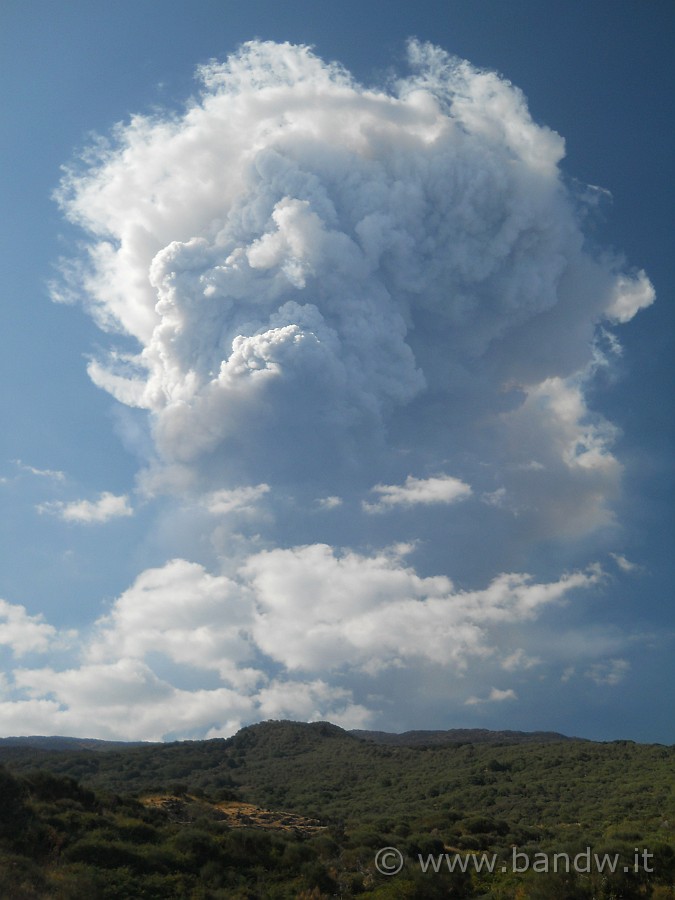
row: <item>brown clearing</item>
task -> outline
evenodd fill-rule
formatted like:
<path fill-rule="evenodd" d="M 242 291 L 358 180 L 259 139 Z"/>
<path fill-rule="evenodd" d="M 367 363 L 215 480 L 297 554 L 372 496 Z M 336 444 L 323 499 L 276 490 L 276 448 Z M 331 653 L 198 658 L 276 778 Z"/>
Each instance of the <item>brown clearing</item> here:
<path fill-rule="evenodd" d="M 252 828 L 291 832 L 302 834 L 313 834 L 325 830 L 318 820 L 285 811 L 271 811 L 246 802 L 228 800 L 214 803 L 189 795 L 154 795 L 140 798 L 140 802 L 146 807 L 161 810 L 171 821 L 183 824 L 189 824 L 200 818 L 207 818 L 233 828 Z"/>

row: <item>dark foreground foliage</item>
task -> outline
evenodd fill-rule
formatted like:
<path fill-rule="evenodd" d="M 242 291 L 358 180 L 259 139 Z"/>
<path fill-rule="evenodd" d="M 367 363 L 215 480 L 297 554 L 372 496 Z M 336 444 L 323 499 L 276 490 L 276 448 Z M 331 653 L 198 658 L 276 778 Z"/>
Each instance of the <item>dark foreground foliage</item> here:
<path fill-rule="evenodd" d="M 229 740 L 200 741 L 99 751 L 55 752 L 18 747 L 3 748 L 0 772 L 0 899 L 47 898 L 62 900 L 261 898 L 400 898 L 483 897 L 543 900 L 674 898 L 675 864 L 674 747 L 626 742 L 458 743 L 401 747 L 361 740 L 331 725 L 272 722 L 244 729 Z M 238 828 L 222 812 L 226 806 L 239 809 L 236 800 L 297 816 L 246 816 Z M 385 846 L 401 851 L 402 871 L 390 877 L 377 871 L 376 853 Z M 314 823 L 303 828 L 300 817 L 311 817 Z"/>

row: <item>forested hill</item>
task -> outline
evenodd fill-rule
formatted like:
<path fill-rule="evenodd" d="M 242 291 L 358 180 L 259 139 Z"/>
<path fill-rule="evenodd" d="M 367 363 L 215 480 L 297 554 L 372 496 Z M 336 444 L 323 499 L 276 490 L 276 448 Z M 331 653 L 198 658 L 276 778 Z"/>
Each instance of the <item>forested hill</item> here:
<path fill-rule="evenodd" d="M 0 761 L 17 773 L 39 768 L 76 779 L 88 787 L 127 793 L 166 789 L 178 784 L 209 793 L 230 792 L 245 800 L 322 817 L 354 818 L 374 808 L 431 809 L 440 804 L 480 808 L 485 802 L 507 814 L 515 805 L 527 807 L 526 817 L 538 821 L 552 811 L 576 822 L 585 808 L 598 804 L 614 808 L 617 815 L 633 801 L 636 810 L 657 797 L 671 802 L 675 748 L 620 741 L 604 744 L 548 735 L 544 738 L 493 731 L 494 740 L 486 740 L 485 731 L 413 732 L 394 743 L 363 732 L 351 733 L 331 724 L 270 721 L 243 728 L 231 738 L 120 746 L 83 741 L 74 749 L 65 738 L 46 744 L 0 742 Z M 387 782 L 397 785 L 395 793 L 387 790 Z M 656 803 L 653 815 L 663 812 Z"/>
<path fill-rule="evenodd" d="M 57 750 L 13 742 L 0 743 L 0 867 L 0 897 L 15 900 L 115 900 L 119 898 L 237 900 L 256 898 L 384 898 L 489 897 L 561 900 L 672 898 L 671 886 L 675 881 L 675 747 L 624 742 L 599 743 L 546 735 L 545 739 L 443 740 L 397 745 L 364 738 L 327 723 L 268 722 L 244 728 L 231 738 L 103 748 L 100 744 Z M 566 853 L 575 856 L 585 849 L 622 855 L 617 873 L 573 874 L 562 881 L 549 873 L 512 873 L 509 867 L 514 847 L 530 854 Z M 495 853 L 495 872 L 449 871 L 425 875 L 419 868 L 419 855 L 445 852 L 467 859 L 480 852 Z M 379 847 L 400 849 L 404 869 L 393 879 L 378 871 L 374 860 Z M 634 868 L 635 847 L 652 852 L 653 872 Z"/>

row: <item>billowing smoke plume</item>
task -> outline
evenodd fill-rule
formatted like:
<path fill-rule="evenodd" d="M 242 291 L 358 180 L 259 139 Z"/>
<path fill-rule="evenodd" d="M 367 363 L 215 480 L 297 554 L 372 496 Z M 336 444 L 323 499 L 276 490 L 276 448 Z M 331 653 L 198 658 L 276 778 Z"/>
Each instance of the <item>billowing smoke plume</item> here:
<path fill-rule="evenodd" d="M 557 169 L 564 149 L 560 136 L 532 122 L 520 92 L 493 74 L 480 72 L 430 46 L 411 43 L 409 52 L 414 74 L 386 92 L 364 89 L 339 67 L 326 65 L 304 47 L 252 42 L 225 63 L 202 67 L 203 95 L 179 117 L 135 117 L 83 172 L 65 178 L 60 199 L 68 216 L 92 234 L 88 263 L 80 272 L 87 303 L 102 325 L 135 338 L 139 353 L 115 353 L 90 365 L 91 378 L 123 403 L 150 409 L 159 461 L 187 465 L 198 475 L 222 483 L 315 477 L 325 484 L 328 460 L 365 457 L 398 416 L 390 439 L 410 451 L 409 427 L 426 425 L 430 441 L 440 413 L 443 433 L 432 450 L 446 454 L 463 445 L 470 420 L 498 412 L 539 392 L 527 413 L 546 432 L 558 389 L 550 379 L 567 379 L 591 363 L 594 329 L 599 321 L 625 321 L 653 298 L 646 277 L 617 274 L 585 253 L 576 210 Z M 585 413 L 582 399 L 570 426 L 580 432 Z M 593 443 L 606 464 L 607 443 Z"/>
<path fill-rule="evenodd" d="M 622 467 L 612 452 L 615 428 L 586 405 L 586 385 L 620 347 L 612 330 L 654 300 L 646 274 L 622 271 L 620 262 L 594 256 L 584 244 L 582 202 L 560 173 L 565 144 L 558 134 L 532 121 L 522 94 L 507 81 L 417 42 L 409 44 L 410 75 L 381 89 L 365 88 L 337 65 L 327 65 L 305 47 L 253 42 L 225 61 L 201 67 L 202 92 L 182 113 L 133 117 L 65 176 L 58 198 L 66 215 L 89 235 L 87 256 L 71 264 L 56 299 L 79 297 L 111 339 L 109 356 L 90 361 L 90 378 L 122 404 L 147 410 L 152 449 L 138 483 L 145 496 L 173 490 L 218 553 L 218 575 L 182 558 L 142 574 L 88 639 L 81 667 L 61 673 L 22 669 L 22 685 L 39 704 L 47 683 L 67 708 L 89 708 L 84 685 L 106 683 L 111 693 L 108 729 L 123 728 L 125 697 L 136 697 L 136 736 L 158 735 L 164 703 L 176 718 L 176 733 L 223 733 L 239 722 L 269 714 L 324 715 L 357 725 L 388 705 L 386 672 L 407 671 L 466 703 L 517 699 L 517 691 L 492 683 L 505 673 L 536 666 L 524 626 L 573 591 L 602 582 L 598 568 L 537 581 L 508 572 L 515 542 L 567 538 L 610 525 Z M 156 656 L 209 674 L 199 692 L 180 688 L 151 667 Z M 480 543 L 479 585 L 455 587 L 449 577 L 469 542 Z M 571 656 L 617 654 L 622 642 L 596 634 L 592 641 L 570 635 Z M 425 573 L 410 565 L 420 537 Z M 548 649 L 549 661 L 562 664 L 561 651 Z"/>

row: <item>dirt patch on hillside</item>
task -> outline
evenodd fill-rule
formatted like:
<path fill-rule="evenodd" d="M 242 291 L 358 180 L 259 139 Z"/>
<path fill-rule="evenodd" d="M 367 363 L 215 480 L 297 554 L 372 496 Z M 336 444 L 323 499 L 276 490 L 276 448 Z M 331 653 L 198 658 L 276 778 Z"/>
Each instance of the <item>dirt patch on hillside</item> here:
<path fill-rule="evenodd" d="M 225 801 L 214 803 L 189 795 L 178 796 L 172 795 L 159 795 L 140 798 L 145 807 L 161 810 L 171 821 L 183 824 L 189 824 L 201 818 L 222 822 L 226 826 L 234 828 L 252 828 L 277 831 L 293 832 L 299 834 L 312 834 L 325 830 L 318 820 L 284 811 L 273 811 L 240 801 Z"/>

